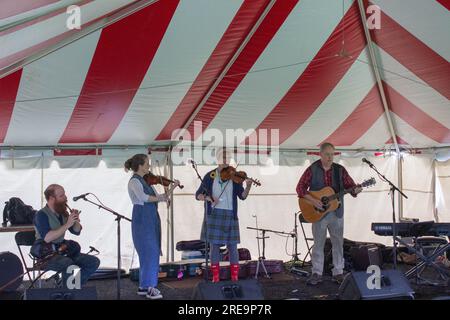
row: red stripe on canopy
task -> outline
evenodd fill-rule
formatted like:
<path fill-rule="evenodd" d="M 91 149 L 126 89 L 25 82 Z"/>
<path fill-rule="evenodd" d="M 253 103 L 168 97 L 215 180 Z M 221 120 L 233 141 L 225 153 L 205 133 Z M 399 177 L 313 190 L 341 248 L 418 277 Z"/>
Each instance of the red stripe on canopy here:
<path fill-rule="evenodd" d="M 448 10 L 450 11 L 450 0 L 437 0 L 438 2 Z"/>
<path fill-rule="evenodd" d="M 260 16 L 269 2 L 269 0 L 265 1 L 257 0 L 245 0 L 241 6 L 214 50 L 208 60 L 173 114 L 155 140 L 166 140 L 170 139 L 175 130 L 183 127 L 202 99 L 208 91 L 238 48 Z"/>
<path fill-rule="evenodd" d="M 0 143 L 4 142 L 10 122 L 20 82 L 22 73 L 22 69 L 21 69 L 3 78 L 0 78 Z"/>
<path fill-rule="evenodd" d="M 405 140 L 401 138 L 397 135 L 396 134 L 396 139 L 398 144 L 403 145 L 409 145 L 409 143 L 405 141 Z M 387 141 L 386 140 L 385 144 L 393 144 L 394 142 L 392 137 Z"/>
<path fill-rule="evenodd" d="M 450 63 L 444 58 L 430 48 L 409 32 L 386 14 L 381 11 L 381 28 L 372 30 L 371 31 L 372 40 L 385 51 L 413 73 L 428 84 L 437 91 L 448 99 L 450 99 Z"/>
<path fill-rule="evenodd" d="M 70 149 L 54 150 L 54 156 L 78 156 L 97 155 L 102 155 L 102 149 L 100 148 L 98 149 Z"/>
<path fill-rule="evenodd" d="M 2 19 L 13 16 L 33 10 L 59 1 L 60 0 L 31 0 L 33 1 L 27 0 L 2 0 L 0 3 L 1 8 L 0 13 L 0 19 Z"/>
<path fill-rule="evenodd" d="M 349 146 L 354 144 L 360 137 L 364 135 L 367 131 L 379 118 L 384 112 L 384 108 L 381 101 L 377 85 L 374 86 L 358 106 L 340 126 L 327 138 L 322 142 L 330 142 L 336 146 Z"/>
<path fill-rule="evenodd" d="M 289 138 L 313 113 L 320 105 L 343 77 L 355 61 L 365 47 L 366 43 L 357 2 L 354 2 L 343 18 L 322 47 L 308 66 L 281 100 L 258 127 L 256 132 L 261 129 L 279 129 L 279 140 L 280 144 Z M 343 32 L 345 36 L 345 43 L 343 48 L 342 44 Z M 267 143 L 272 144 L 268 135 Z M 253 136 L 249 141 L 257 141 Z M 260 145 L 265 141 L 259 141 Z M 248 144 L 249 139 L 245 140 Z M 345 51 L 341 53 L 344 48 Z"/>
<path fill-rule="evenodd" d="M 290 13 L 298 2 L 298 0 L 278 0 L 270 10 L 267 15 L 245 47 L 219 84 L 198 113 L 188 128 L 189 132 L 195 140 L 199 137 L 194 135 L 194 121 L 202 121 L 202 132 L 208 126 L 236 89 L 267 46 L 276 33 L 283 24 Z"/>
<path fill-rule="evenodd" d="M 396 114 L 411 126 L 421 133 L 439 143 L 450 143 L 450 130 L 446 127 L 420 109 L 390 86 L 386 82 L 382 82 L 385 88 L 387 99 L 392 111 Z"/>
<path fill-rule="evenodd" d="M 64 143 L 84 143 L 95 142 L 104 143 L 108 141 L 118 126 L 129 107 L 150 65 L 179 2 L 178 0 L 166 0 L 157 2 L 109 26 L 103 30 L 80 95 L 70 120 L 59 142 Z"/>

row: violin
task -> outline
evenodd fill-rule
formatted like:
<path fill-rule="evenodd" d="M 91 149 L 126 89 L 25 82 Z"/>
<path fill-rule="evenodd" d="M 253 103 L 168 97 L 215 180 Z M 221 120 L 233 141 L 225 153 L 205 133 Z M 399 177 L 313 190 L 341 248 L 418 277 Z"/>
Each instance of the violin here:
<path fill-rule="evenodd" d="M 159 184 L 165 187 L 169 186 L 171 183 L 175 183 L 176 182 L 172 180 L 160 175 L 159 176 L 152 174 L 154 173 L 149 172 L 143 176 L 144 179 L 148 185 L 155 185 Z M 179 185 L 180 189 L 183 189 L 184 187 L 183 185 Z"/>
<path fill-rule="evenodd" d="M 227 167 L 222 169 L 220 173 L 221 180 L 224 181 L 231 180 L 236 183 L 241 184 L 244 180 L 248 179 L 252 181 L 252 183 L 256 185 L 257 186 L 261 186 L 261 184 L 259 180 L 251 178 L 247 176 L 246 172 L 242 171 L 237 171 L 236 168 L 232 167 L 233 166 L 229 166 Z"/>

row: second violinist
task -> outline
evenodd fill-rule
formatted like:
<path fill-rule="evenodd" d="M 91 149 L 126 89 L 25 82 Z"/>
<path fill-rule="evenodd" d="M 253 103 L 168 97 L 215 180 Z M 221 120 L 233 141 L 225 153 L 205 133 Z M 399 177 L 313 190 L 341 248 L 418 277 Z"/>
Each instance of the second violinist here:
<path fill-rule="evenodd" d="M 234 182 L 232 178 L 225 181 L 221 179 L 221 172 L 229 166 L 229 162 L 231 157 L 229 152 L 223 148 L 219 148 L 216 153 L 218 167 L 205 175 L 202 182 L 195 195 L 197 200 L 205 202 L 205 213 L 201 235 L 202 240 L 207 240 L 211 248 L 211 266 L 213 277 L 213 282 L 219 282 L 220 266 L 219 268 L 220 252 L 220 247 L 226 244 L 230 254 L 230 268 L 232 281 L 238 281 L 239 265 L 239 261 L 237 245 L 240 241 L 237 198 L 245 201 L 250 191 L 252 183 L 252 179 L 245 179 L 245 190 L 242 183 Z"/>

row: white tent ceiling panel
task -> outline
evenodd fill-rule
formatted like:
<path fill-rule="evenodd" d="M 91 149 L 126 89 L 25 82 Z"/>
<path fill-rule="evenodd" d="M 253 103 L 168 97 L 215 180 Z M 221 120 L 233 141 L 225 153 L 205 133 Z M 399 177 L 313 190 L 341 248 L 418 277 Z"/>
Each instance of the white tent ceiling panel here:
<path fill-rule="evenodd" d="M 59 137 L 63 134 L 81 91 L 86 75 L 100 35 L 100 30 L 87 36 L 80 40 L 65 47 L 51 55 L 47 56 L 28 65 L 23 69 L 22 78 L 19 88 L 16 104 L 12 115 L 10 127 L 5 140 L 7 144 L 13 144 L 33 146 L 52 145 L 58 144 Z"/>
<path fill-rule="evenodd" d="M 381 10 L 395 20 L 403 27 L 447 60 L 450 60 L 450 47 L 446 41 L 441 40 L 448 38 L 448 30 L 450 30 L 450 13 L 439 1 L 431 0 L 372 0 L 371 2 L 380 6 Z"/>
<path fill-rule="evenodd" d="M 450 127 L 450 115 L 448 111 L 450 108 L 450 101 L 401 64 L 381 48 L 375 45 L 376 51 L 378 51 L 378 57 L 382 68 L 381 73 L 385 81 L 394 89 L 409 100 L 413 105 L 425 112 L 435 120 L 447 127 Z"/>
<path fill-rule="evenodd" d="M 391 115 L 394 120 L 397 134 L 405 140 L 410 146 L 414 146 L 418 148 L 425 147 L 431 145 L 435 145 L 438 143 L 423 134 L 401 118 L 392 112 L 391 111 Z"/>
<path fill-rule="evenodd" d="M 122 144 L 130 141 L 132 136 L 135 144 L 144 144 L 154 140 L 176 109 L 199 73 L 241 5 L 241 1 L 230 2 L 225 0 L 215 1 L 202 0 L 200 1 L 182 1 L 177 8 L 166 33 L 150 66 L 141 84 L 140 89 L 135 96 L 123 120 L 109 141 L 110 144 Z"/>
<path fill-rule="evenodd" d="M 50 44 L 56 43 L 71 33 L 67 28 L 66 23 L 69 16 L 64 9 L 56 15 L 51 15 L 46 19 L 18 29 L 1 36 L 0 41 L 0 65 L 2 68 L 6 64 L 14 62 L 32 53 L 43 49 Z M 81 7 L 81 17 L 83 26 L 124 6 L 134 2 L 134 0 L 109 0 L 107 1 L 90 1 Z"/>
<path fill-rule="evenodd" d="M 372 74 L 370 66 L 364 63 L 359 62 L 358 59 L 368 59 L 368 52 L 366 48 L 361 53 L 357 60 L 352 66 L 346 74 L 306 122 L 288 139 L 281 146 L 291 148 L 299 145 L 306 148 L 314 148 L 329 137 L 350 115 L 358 106 L 372 89 L 375 85 L 375 80 Z M 375 145 L 381 146 L 386 141 L 378 140 Z"/>
<path fill-rule="evenodd" d="M 328 1 L 306 0 L 298 3 L 279 30 L 232 95 L 220 110 L 208 127 L 224 131 L 229 128 L 241 128 L 245 130 L 257 127 L 279 102 L 297 80 L 334 30 L 342 17 L 342 3 L 336 3 L 332 4 Z M 344 10 L 348 10 L 351 3 L 345 0 Z M 252 117 L 243 117 L 242 109 Z M 310 31 L 314 29 L 314 36 Z"/>

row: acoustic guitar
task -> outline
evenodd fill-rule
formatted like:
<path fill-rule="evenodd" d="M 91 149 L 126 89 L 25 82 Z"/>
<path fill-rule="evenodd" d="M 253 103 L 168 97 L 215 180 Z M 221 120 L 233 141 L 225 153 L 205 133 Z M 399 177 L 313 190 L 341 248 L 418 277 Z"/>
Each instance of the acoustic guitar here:
<path fill-rule="evenodd" d="M 350 193 L 357 187 L 368 187 L 374 185 L 376 182 L 374 178 L 371 178 L 354 187 L 342 190 L 337 194 L 332 187 L 325 187 L 318 191 L 310 191 L 309 193 L 312 197 L 321 201 L 322 203 L 322 208 L 320 209 L 316 208 L 310 201 L 304 198 L 299 198 L 299 203 L 300 209 L 304 218 L 308 222 L 313 223 L 319 221 L 326 215 L 330 212 L 334 211 L 339 208 L 340 204 L 339 199 L 345 195 L 345 194 Z"/>

